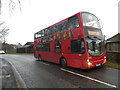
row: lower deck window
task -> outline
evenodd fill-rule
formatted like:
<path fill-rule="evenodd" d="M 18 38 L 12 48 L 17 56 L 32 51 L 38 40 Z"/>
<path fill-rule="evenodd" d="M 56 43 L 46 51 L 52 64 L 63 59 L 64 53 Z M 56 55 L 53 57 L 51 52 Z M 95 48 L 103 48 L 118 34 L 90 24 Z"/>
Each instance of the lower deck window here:
<path fill-rule="evenodd" d="M 36 47 L 37 51 L 50 52 L 50 44 L 41 44 L 37 45 L 37 49 Z"/>
<path fill-rule="evenodd" d="M 83 39 L 80 39 L 76 40 L 72 40 L 71 43 L 71 52 L 74 53 L 84 53 L 85 51 L 84 44 L 84 40 Z"/>
<path fill-rule="evenodd" d="M 58 40 L 55 44 L 55 53 L 61 53 L 61 44 Z"/>

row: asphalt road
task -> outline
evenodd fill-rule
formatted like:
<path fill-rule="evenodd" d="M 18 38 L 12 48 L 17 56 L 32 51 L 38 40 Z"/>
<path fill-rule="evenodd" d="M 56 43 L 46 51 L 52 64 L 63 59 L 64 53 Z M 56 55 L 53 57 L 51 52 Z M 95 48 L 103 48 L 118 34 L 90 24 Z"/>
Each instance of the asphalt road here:
<path fill-rule="evenodd" d="M 110 68 L 103 66 L 92 69 L 86 70 L 79 69 L 73 68 L 68 67 L 64 68 L 61 66 L 60 65 L 49 62 L 43 61 L 37 61 L 37 59 L 32 55 L 20 55 L 6 54 L 2 56 L 2 58 L 12 63 L 16 68 L 20 74 L 25 83 L 28 88 L 118 88 L 118 74 L 119 70 Z"/>

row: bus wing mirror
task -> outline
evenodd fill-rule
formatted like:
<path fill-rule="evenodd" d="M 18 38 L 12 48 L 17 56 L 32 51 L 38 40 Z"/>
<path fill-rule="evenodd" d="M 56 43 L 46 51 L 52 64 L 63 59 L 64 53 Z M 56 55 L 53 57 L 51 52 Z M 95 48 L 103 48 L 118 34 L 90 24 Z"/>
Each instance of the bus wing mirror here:
<path fill-rule="evenodd" d="M 100 24 L 100 28 L 102 29 L 103 27 L 101 19 L 99 18 L 98 20 Z"/>
<path fill-rule="evenodd" d="M 104 40 L 106 39 L 106 35 L 103 36 Z"/>

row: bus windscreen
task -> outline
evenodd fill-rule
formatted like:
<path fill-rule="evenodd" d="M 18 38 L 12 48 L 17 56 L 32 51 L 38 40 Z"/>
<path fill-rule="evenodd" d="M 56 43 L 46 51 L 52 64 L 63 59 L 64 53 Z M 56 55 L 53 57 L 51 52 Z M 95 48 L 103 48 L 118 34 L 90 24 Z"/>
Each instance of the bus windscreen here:
<path fill-rule="evenodd" d="M 100 24 L 98 19 L 95 15 L 85 12 L 83 13 L 82 14 L 83 26 L 87 26 L 91 27 L 100 28 Z"/>

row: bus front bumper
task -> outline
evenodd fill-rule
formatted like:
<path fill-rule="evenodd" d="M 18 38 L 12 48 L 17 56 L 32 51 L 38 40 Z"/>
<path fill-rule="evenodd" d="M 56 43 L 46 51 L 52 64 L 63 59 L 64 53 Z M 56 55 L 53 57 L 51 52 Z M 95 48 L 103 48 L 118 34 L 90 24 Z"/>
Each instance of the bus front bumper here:
<path fill-rule="evenodd" d="M 88 68 L 91 68 L 100 66 L 106 63 L 106 58 L 103 59 L 91 61 L 92 60 L 89 61 L 88 59 L 87 62 Z"/>

